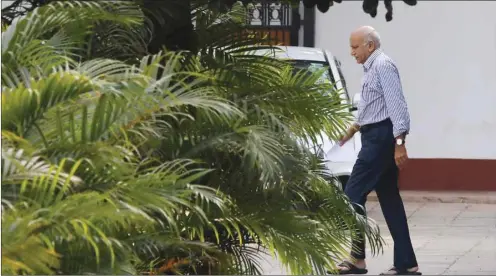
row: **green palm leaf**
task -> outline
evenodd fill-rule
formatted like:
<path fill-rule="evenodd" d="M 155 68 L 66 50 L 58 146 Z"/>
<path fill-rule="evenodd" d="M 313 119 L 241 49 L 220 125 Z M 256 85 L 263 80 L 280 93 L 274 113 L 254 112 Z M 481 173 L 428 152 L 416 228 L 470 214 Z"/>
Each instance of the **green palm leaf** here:
<path fill-rule="evenodd" d="M 83 76 L 79 76 L 70 71 L 66 73 L 53 73 L 43 79 L 33 80 L 27 85 L 20 85 L 14 88 L 8 88 L 2 91 L 2 129 L 12 131 L 22 137 L 32 128 L 37 120 L 50 108 L 64 101 L 69 100 L 93 90 L 93 86 L 90 80 Z"/>
<path fill-rule="evenodd" d="M 2 60 L 2 229 L 2 272 L 14 274 L 134 274 L 146 272 L 196 274 L 261 274 L 260 254 L 271 253 L 293 274 L 323 274 L 345 255 L 358 228 L 365 231 L 374 252 L 383 245 L 378 228 L 371 220 L 358 216 L 345 196 L 325 171 L 322 160 L 305 148 L 325 135 L 335 139 L 350 119 L 340 93 L 331 84 L 319 82 L 325 71 L 295 71 L 289 62 L 258 55 L 260 51 L 277 50 L 260 44 L 264 41 L 243 33 L 244 7 L 237 5 L 231 12 L 221 12 L 209 3 L 198 1 L 192 9 L 199 52 L 161 52 L 146 56 L 155 24 L 165 24 L 176 15 L 173 11 L 180 1 L 168 3 L 148 2 L 144 5 L 128 1 L 55 1 L 17 20 L 3 33 Z"/>
<path fill-rule="evenodd" d="M 143 20 L 142 15 L 132 2 L 124 1 L 107 1 L 103 2 L 87 1 L 54 1 L 49 4 L 34 10 L 23 18 L 15 20 L 2 35 L 2 70 L 12 77 L 25 70 L 47 73 L 52 68 L 70 60 L 75 54 L 82 55 L 80 50 L 84 45 L 85 41 L 95 23 L 105 21 L 126 26 L 138 24 Z"/>

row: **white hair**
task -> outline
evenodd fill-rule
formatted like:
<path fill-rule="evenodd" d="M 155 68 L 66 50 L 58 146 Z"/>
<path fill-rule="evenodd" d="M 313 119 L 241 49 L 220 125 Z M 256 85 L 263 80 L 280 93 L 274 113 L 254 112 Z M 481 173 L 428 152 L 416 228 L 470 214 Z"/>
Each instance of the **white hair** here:
<path fill-rule="evenodd" d="M 373 42 L 376 47 L 376 48 L 380 48 L 381 44 L 380 37 L 379 33 L 372 27 L 370 26 L 363 26 L 358 29 L 358 31 L 362 34 L 364 39 L 364 43 L 369 44 L 367 43 Z"/>

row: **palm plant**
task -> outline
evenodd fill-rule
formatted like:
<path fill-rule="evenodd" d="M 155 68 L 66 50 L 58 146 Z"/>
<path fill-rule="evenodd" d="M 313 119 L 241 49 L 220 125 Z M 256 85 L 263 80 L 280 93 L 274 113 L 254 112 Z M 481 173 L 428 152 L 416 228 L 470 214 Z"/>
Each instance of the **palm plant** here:
<path fill-rule="evenodd" d="M 163 52 L 147 55 L 146 46 L 150 40 L 149 21 L 133 2 L 64 2 L 51 2 L 15 22 L 2 34 L 2 272 L 31 274 L 136 273 L 260 274 L 260 250 L 249 244 L 258 243 L 296 274 L 325 273 L 337 258 L 343 257 L 353 235 L 356 228 L 365 230 L 374 249 L 380 248 L 381 242 L 377 226 L 356 215 L 348 201 L 323 168 L 323 161 L 305 149 L 305 141 L 316 141 L 322 132 L 332 137 L 339 133 L 349 116 L 332 84 L 318 82 L 321 74 L 295 73 L 286 62 L 255 55 L 251 51 L 265 47 L 255 46 L 255 39 L 231 35 L 241 27 L 235 13 L 227 14 L 205 9 L 195 9 L 196 29 L 200 44 L 199 53 Z M 201 33 L 215 34 L 215 39 L 209 38 Z M 121 47 L 124 41 L 132 42 L 129 47 Z"/>

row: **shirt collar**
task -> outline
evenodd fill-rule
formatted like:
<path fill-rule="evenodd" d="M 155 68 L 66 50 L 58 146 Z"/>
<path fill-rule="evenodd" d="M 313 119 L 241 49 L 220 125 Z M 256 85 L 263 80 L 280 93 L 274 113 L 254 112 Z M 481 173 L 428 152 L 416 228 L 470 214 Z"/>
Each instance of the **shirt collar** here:
<path fill-rule="evenodd" d="M 374 61 L 382 52 L 382 50 L 380 49 L 376 49 L 368 58 L 364 64 L 363 65 L 365 71 L 368 71 L 372 65 Z"/>

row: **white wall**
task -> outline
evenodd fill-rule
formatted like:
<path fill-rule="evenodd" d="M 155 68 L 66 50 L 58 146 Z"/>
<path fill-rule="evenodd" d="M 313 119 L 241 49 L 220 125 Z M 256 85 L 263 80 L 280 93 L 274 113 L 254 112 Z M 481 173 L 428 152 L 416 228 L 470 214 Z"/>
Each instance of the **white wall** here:
<path fill-rule="evenodd" d="M 405 94 L 411 114 L 411 134 L 408 140 L 408 147 L 411 158 L 443 158 L 496 159 L 496 1 L 419 1 L 417 6 L 411 7 L 399 1 L 393 1 L 394 10 L 392 22 L 385 22 L 385 10 L 381 0 L 377 18 L 372 18 L 361 10 L 362 1 L 344 1 L 340 4 L 335 4 L 327 13 L 323 14 L 317 11 L 316 26 L 316 47 L 326 48 L 341 59 L 345 76 L 351 93 L 359 92 L 362 67 L 351 58 L 349 48 L 349 33 L 361 25 L 372 25 L 380 34 L 384 51 L 396 61 L 399 68 Z"/>

